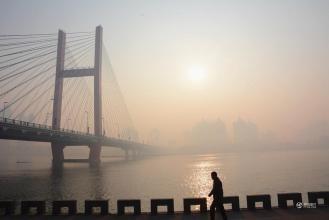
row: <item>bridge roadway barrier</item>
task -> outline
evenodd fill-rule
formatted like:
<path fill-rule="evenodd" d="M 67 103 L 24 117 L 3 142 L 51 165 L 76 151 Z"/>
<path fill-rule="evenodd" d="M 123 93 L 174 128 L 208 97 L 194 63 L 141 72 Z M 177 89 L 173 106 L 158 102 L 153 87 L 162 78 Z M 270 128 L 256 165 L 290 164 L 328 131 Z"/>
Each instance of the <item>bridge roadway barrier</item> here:
<path fill-rule="evenodd" d="M 308 192 L 308 203 L 302 203 L 302 194 L 297 192 L 291 193 L 281 193 L 277 194 L 278 202 L 276 209 L 299 209 L 307 209 L 311 205 L 313 209 L 318 207 L 323 209 L 329 211 L 329 191 L 322 191 L 320 192 Z M 52 213 L 54 216 L 59 215 L 79 215 L 83 214 L 87 216 L 90 215 L 114 215 L 114 213 L 109 213 L 109 200 L 85 200 L 85 209 L 84 213 L 77 213 L 77 200 L 65 200 L 63 201 L 53 201 L 51 204 Z M 21 213 L 16 212 L 17 204 L 13 201 L 0 201 L 0 215 L 42 215 L 50 215 L 46 210 L 46 201 L 21 201 Z M 174 199 L 167 198 L 165 199 L 151 199 L 150 203 L 151 207 L 151 213 L 145 213 L 143 214 L 160 215 L 171 215 L 176 214 L 174 207 Z M 247 209 L 250 211 L 256 212 L 260 210 L 267 210 L 272 209 L 271 198 L 270 194 L 262 194 L 258 195 L 247 195 Z M 200 206 L 198 213 L 207 213 L 207 198 L 183 198 L 183 204 L 184 208 L 183 213 L 186 215 L 195 214 L 197 211 L 192 211 L 191 206 Z M 141 215 L 141 200 L 135 200 L 117 200 L 117 215 L 127 215 L 132 214 L 125 212 L 125 207 L 133 207 L 135 216 Z M 227 196 L 223 198 L 223 204 L 231 204 L 231 209 L 226 209 L 236 213 L 244 209 L 240 209 L 239 196 Z M 158 206 L 163 206 L 167 207 L 167 212 L 158 212 Z M 294 205 L 290 206 L 287 205 L 287 201 L 292 201 Z M 257 207 L 255 203 L 262 202 L 262 207 Z M 61 212 L 66 208 L 68 212 Z M 96 209 L 100 209 L 97 212 Z"/>

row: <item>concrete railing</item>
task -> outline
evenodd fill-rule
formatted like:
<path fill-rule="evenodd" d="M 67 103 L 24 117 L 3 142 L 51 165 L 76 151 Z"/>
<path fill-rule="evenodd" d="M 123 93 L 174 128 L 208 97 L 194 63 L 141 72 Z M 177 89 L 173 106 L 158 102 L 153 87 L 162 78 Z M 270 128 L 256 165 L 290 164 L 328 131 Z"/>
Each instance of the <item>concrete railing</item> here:
<path fill-rule="evenodd" d="M 277 193 L 278 204 L 277 208 L 302 208 L 302 193 Z M 271 198 L 270 194 L 260 194 L 258 195 L 247 195 L 246 199 L 247 201 L 247 209 L 251 210 L 264 209 L 272 209 Z M 64 200 L 60 201 L 52 201 L 52 215 L 73 215 L 77 214 L 77 200 Z M 85 208 L 84 215 L 92 215 L 96 214 L 101 215 L 109 215 L 109 200 L 85 200 Z M 46 201 L 21 201 L 21 208 L 20 215 L 46 215 Z M 195 205 L 200 206 L 199 212 L 203 213 L 207 212 L 207 198 L 183 198 L 184 214 L 192 214 L 191 207 Z M 175 214 L 174 205 L 174 199 L 167 199 L 151 199 L 150 203 L 151 205 L 151 214 L 155 215 L 159 214 L 158 209 L 159 206 L 167 207 L 167 212 L 162 214 Z M 133 215 L 141 215 L 141 200 L 133 200 L 117 200 L 117 215 L 123 215 L 128 214 L 124 211 L 126 207 L 133 207 L 134 209 Z M 321 192 L 308 192 L 308 204 L 312 203 L 318 206 L 329 207 L 329 191 L 323 191 Z M 16 203 L 12 201 L 0 201 L 0 211 L 1 215 L 15 215 Z M 240 211 L 240 204 L 238 196 L 228 196 L 223 198 L 223 203 L 232 205 L 230 211 Z M 262 202 L 262 208 L 257 208 L 256 203 Z M 288 206 L 287 204 L 288 200 L 293 202 L 293 206 Z"/>

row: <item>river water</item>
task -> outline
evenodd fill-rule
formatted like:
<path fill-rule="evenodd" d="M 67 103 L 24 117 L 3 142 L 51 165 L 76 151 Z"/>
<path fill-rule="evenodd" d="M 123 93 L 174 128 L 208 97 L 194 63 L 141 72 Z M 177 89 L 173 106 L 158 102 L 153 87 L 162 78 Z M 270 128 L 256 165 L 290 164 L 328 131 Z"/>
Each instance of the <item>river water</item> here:
<path fill-rule="evenodd" d="M 84 199 L 109 199 L 110 205 L 110 211 L 115 212 L 117 199 L 142 199 L 142 211 L 150 211 L 150 198 L 175 198 L 175 210 L 183 210 L 182 201 L 184 197 L 206 197 L 211 189 L 210 171 L 219 171 L 223 184 L 225 195 L 239 195 L 241 207 L 246 207 L 246 194 L 271 194 L 273 204 L 277 205 L 276 194 L 280 192 L 303 192 L 303 201 L 307 201 L 306 192 L 311 191 L 329 191 L 329 150 L 321 150 L 275 151 L 267 152 L 229 153 L 200 155 L 180 155 L 160 156 L 126 161 L 122 158 L 103 155 L 102 162 L 99 168 L 92 168 L 83 163 L 65 164 L 62 170 L 53 170 L 49 157 L 34 158 L 25 163 L 19 163 L 13 160 L 0 160 L 0 200 L 47 200 L 74 199 L 78 200 L 79 211 L 83 211 Z"/>

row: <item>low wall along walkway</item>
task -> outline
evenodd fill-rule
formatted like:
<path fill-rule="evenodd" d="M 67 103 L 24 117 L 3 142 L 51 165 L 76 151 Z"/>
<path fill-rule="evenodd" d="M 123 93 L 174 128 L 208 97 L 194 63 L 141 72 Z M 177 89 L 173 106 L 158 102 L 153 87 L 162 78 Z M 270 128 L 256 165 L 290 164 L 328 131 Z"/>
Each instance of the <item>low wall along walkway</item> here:
<path fill-rule="evenodd" d="M 51 204 L 51 213 L 46 213 L 46 201 L 20 201 L 20 210 L 17 210 L 19 206 L 19 202 L 9 201 L 0 201 L 0 215 L 13 215 L 18 212 L 21 215 L 70 215 L 77 215 L 77 200 L 63 200 L 59 201 L 53 201 Z M 278 203 L 273 206 L 282 209 L 294 208 L 296 209 L 325 207 L 329 208 L 329 191 L 323 191 L 321 192 L 308 192 L 308 202 L 302 202 L 302 193 L 283 193 L 277 194 Z M 141 215 L 141 200 L 117 200 L 117 213 L 109 213 L 109 200 L 86 200 L 84 212 L 78 214 L 91 215 L 103 215 L 116 214 L 120 216 L 127 215 Z M 165 214 L 171 215 L 175 214 L 174 205 L 174 199 L 162 198 L 164 199 L 151 199 L 150 203 L 151 207 L 151 213 L 143 213 L 152 215 Z M 257 195 L 247 195 L 247 210 L 268 210 L 272 209 L 271 196 L 268 194 L 261 194 Z M 190 215 L 192 212 L 192 206 L 199 206 L 199 213 L 206 213 L 208 209 L 207 206 L 207 198 L 184 198 L 183 200 L 184 209 L 183 211 L 184 215 Z M 229 204 L 231 208 L 229 210 L 233 212 L 238 212 L 241 210 L 240 205 L 240 200 L 238 196 L 228 196 L 223 198 L 224 204 Z M 166 212 L 160 213 L 158 210 L 159 207 L 166 207 Z M 125 212 L 127 207 L 132 207 L 134 211 L 130 213 Z M 292 202 L 292 205 L 288 205 L 288 201 Z"/>

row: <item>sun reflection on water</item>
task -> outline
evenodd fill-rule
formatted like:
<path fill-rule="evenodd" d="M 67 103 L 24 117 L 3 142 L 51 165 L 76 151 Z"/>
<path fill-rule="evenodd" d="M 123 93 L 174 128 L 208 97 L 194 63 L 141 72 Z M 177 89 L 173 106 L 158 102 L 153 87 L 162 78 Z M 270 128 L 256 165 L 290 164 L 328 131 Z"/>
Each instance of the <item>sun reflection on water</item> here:
<path fill-rule="evenodd" d="M 210 201 L 210 199 L 208 195 L 212 188 L 212 180 L 210 176 L 211 172 L 214 171 L 218 171 L 221 166 L 221 165 L 217 159 L 213 156 L 207 155 L 197 159 L 192 165 L 191 168 L 192 168 L 188 175 L 186 179 L 185 185 L 190 188 L 191 195 L 193 195 L 193 197 L 206 197 L 208 201 L 208 205 Z M 194 210 L 199 210 L 198 206 L 194 207 L 191 208 Z"/>

